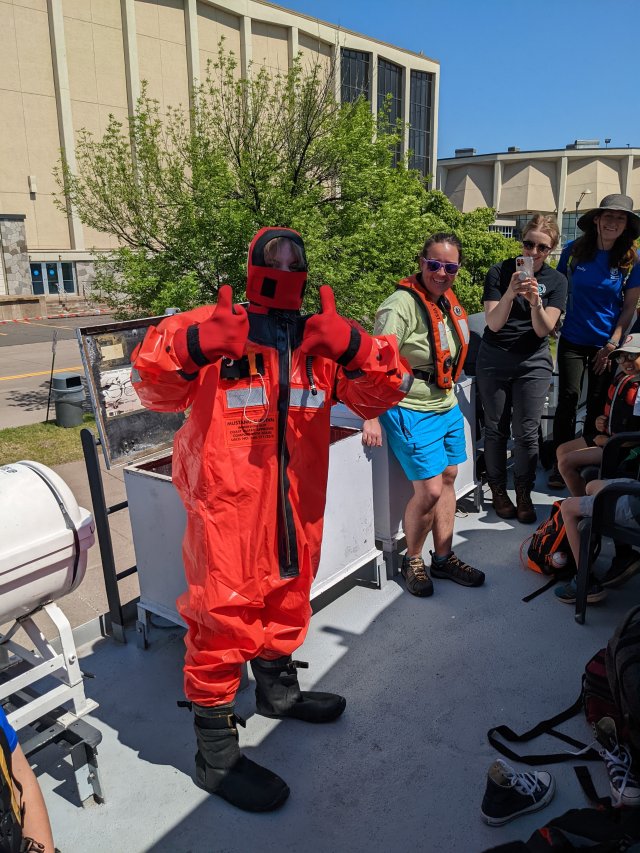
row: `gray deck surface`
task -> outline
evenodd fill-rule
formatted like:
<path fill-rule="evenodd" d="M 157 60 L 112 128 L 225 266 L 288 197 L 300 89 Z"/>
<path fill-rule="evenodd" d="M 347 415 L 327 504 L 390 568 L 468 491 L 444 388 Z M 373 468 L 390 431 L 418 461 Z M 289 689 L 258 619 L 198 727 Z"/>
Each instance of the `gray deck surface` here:
<path fill-rule="evenodd" d="M 280 812 L 249 816 L 196 788 L 191 778 L 195 750 L 191 714 L 175 705 L 182 696 L 182 631 L 175 627 L 152 629 L 150 649 L 139 649 L 132 629 L 125 647 L 107 639 L 82 648 L 82 669 L 96 677 L 86 680 L 86 691 L 100 706 L 88 720 L 100 729 L 99 770 L 107 802 L 80 808 L 68 767 L 49 749 L 36 769 L 48 803 L 57 844 L 63 853 L 161 853 L 243 853 L 279 851 L 444 851 L 474 853 L 515 838 L 527 838 L 534 828 L 567 808 L 587 805 L 570 763 L 552 768 L 559 788 L 549 808 L 496 829 L 483 825 L 479 815 L 487 768 L 496 755 L 485 738 L 489 726 L 504 722 L 521 731 L 570 704 L 578 694 L 585 661 L 605 643 L 621 615 L 640 598 L 640 576 L 610 594 L 605 603 L 588 608 L 585 626 L 574 623 L 573 608 L 556 602 L 551 591 L 525 605 L 520 599 L 541 584 L 541 578 L 519 566 L 519 544 L 534 528 L 498 519 L 487 502 L 486 512 L 457 514 L 455 548 L 459 555 L 488 573 L 485 587 L 471 590 L 437 579 L 433 598 L 417 599 L 404 591 L 400 581 L 389 581 L 379 590 L 356 585 L 313 617 L 307 641 L 295 657 L 310 661 L 310 669 L 299 672 L 303 687 L 334 690 L 347 696 L 347 709 L 340 721 L 324 726 L 266 719 L 254 714 L 252 685 L 238 695 L 238 710 L 249 721 L 240 738 L 247 755 L 282 775 L 293 793 Z M 581 717 L 564 728 L 587 742 L 591 735 Z M 592 765 L 596 787 L 608 794 L 604 765 Z M 542 518 L 552 497 L 540 491 L 534 497 Z M 536 750 L 558 751 L 558 743 L 535 743 Z"/>

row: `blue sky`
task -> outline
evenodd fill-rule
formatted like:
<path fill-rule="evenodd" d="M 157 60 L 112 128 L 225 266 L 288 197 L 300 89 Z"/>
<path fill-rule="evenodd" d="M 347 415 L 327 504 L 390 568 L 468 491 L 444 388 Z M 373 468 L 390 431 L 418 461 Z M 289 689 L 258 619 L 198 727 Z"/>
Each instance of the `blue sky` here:
<path fill-rule="evenodd" d="M 279 5 L 425 55 L 440 62 L 441 68 L 438 156 L 452 156 L 456 147 L 474 147 L 480 153 L 503 151 L 514 144 L 524 150 L 561 148 L 577 139 L 611 139 L 611 147 L 640 146 L 640 0 L 539 0 L 535 3 L 516 0 L 350 0 L 279 0 Z"/>

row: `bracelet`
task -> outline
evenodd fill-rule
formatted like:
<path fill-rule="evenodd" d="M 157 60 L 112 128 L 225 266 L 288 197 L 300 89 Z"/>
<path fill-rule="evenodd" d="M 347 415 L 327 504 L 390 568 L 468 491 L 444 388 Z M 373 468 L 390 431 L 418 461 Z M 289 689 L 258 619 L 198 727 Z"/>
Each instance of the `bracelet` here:
<path fill-rule="evenodd" d="M 544 306 L 542 299 L 539 299 L 539 300 L 534 307 L 540 310 L 541 310 L 545 307 Z"/>
<path fill-rule="evenodd" d="M 619 342 L 611 339 L 609 339 L 604 346 L 611 345 L 615 348 L 616 348 L 619 346 Z"/>

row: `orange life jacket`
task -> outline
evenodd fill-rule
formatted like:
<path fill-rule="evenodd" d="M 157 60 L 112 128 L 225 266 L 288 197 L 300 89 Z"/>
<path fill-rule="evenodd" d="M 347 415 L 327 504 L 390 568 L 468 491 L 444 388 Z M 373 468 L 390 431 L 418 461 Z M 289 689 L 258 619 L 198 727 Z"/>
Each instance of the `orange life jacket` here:
<path fill-rule="evenodd" d="M 461 374 L 468 350 L 470 336 L 466 313 L 451 289 L 444 294 L 435 302 L 418 282 L 417 275 L 399 281 L 397 288 L 408 292 L 422 308 L 428 332 L 429 342 L 434 364 L 434 378 L 436 386 L 443 389 L 451 389 Z M 461 345 L 454 363 L 447 336 L 444 314 L 448 316 L 453 325 Z M 420 371 L 416 375 L 420 378 Z"/>

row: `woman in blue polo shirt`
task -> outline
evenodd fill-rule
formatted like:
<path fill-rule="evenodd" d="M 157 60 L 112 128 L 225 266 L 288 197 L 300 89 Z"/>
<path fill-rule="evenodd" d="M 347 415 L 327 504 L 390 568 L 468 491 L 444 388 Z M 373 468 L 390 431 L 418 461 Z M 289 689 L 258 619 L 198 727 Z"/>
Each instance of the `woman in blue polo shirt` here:
<path fill-rule="evenodd" d="M 589 445 L 596 433 L 595 420 L 603 410 L 611 377 L 610 357 L 633 322 L 640 293 L 640 267 L 634 242 L 640 235 L 640 217 L 633 210 L 633 200 L 627 195 L 613 194 L 605 197 L 599 207 L 586 212 L 577 223 L 584 234 L 564 248 L 557 269 L 567 277 L 569 283 L 566 313 L 557 350 L 559 381 L 558 403 L 554 420 L 554 448 L 575 437 L 577 407 L 585 371 L 588 377 L 587 409 L 583 429 L 583 436 Z M 564 482 L 555 465 L 549 480 L 549 487 L 555 489 L 564 488 Z"/>

